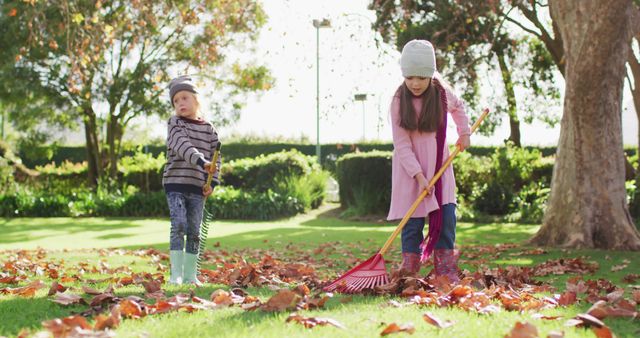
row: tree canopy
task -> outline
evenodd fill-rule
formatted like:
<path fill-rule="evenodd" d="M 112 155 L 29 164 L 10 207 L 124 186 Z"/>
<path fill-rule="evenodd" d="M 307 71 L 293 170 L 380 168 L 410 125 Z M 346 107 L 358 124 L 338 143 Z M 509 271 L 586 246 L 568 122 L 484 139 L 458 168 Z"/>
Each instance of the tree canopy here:
<path fill-rule="evenodd" d="M 39 112 L 50 111 L 59 120 L 81 120 L 84 126 L 89 157 L 90 179 L 94 181 L 101 176 L 102 168 L 108 168 L 111 175 L 117 174 L 116 161 L 125 128 L 132 119 L 145 115 L 166 115 L 170 110 L 168 99 L 162 96 L 171 77 L 183 73 L 195 74 L 202 83 L 211 83 L 215 86 L 204 91 L 226 93 L 225 104 L 213 102 L 211 108 L 217 121 L 229 121 L 237 118 L 242 103 L 238 96 L 249 91 L 269 90 L 273 81 L 265 67 L 254 63 L 244 64 L 227 59 L 227 55 L 239 48 L 246 48 L 255 37 L 266 18 L 261 6 L 253 0 L 229 1 L 202 0 L 198 1 L 98 1 L 62 0 L 49 2 L 27 1 L 3 1 L 1 17 L 3 54 L 2 75 L 5 79 L 20 76 L 21 86 L 4 86 L 0 88 L 0 97 L 22 97 L 15 102 L 14 115 L 20 115 L 25 108 L 37 106 Z M 32 101 L 27 98 L 38 96 L 45 99 Z"/>

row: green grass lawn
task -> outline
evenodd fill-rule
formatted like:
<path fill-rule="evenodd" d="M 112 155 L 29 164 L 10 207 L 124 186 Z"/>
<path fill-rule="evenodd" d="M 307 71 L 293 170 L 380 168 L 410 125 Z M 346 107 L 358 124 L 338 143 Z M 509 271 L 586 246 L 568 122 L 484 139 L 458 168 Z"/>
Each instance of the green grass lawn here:
<path fill-rule="evenodd" d="M 346 303 L 347 296 L 335 295 L 320 309 L 300 311 L 302 316 L 332 318 L 344 325 L 345 329 L 326 326 L 307 329 L 296 323 L 285 323 L 291 311 L 271 313 L 260 311 L 245 311 L 236 306 L 227 308 L 189 313 L 183 311 L 123 320 L 115 332 L 120 337 L 294 337 L 302 336 L 343 337 L 377 337 L 388 323 L 414 324 L 416 336 L 477 337 L 504 337 L 518 321 L 533 323 L 542 338 L 552 331 L 563 331 L 566 337 L 594 337 L 591 330 L 563 326 L 565 322 L 577 314 L 585 312 L 592 305 L 585 302 L 539 311 L 544 314 L 562 316 L 561 320 L 540 320 L 533 317 L 534 312 L 501 311 L 491 315 L 481 315 L 451 307 L 388 306 L 390 300 L 407 301 L 399 297 L 375 296 L 355 296 Z M 328 279 L 333 278 L 353 266 L 354 259 L 366 259 L 377 251 L 397 224 L 386 222 L 366 222 L 346 221 L 335 218 L 335 205 L 328 205 L 307 214 L 284 220 L 265 222 L 231 221 L 214 222 L 210 227 L 207 247 L 215 252 L 259 257 L 267 254 L 284 262 L 315 261 L 320 277 Z M 169 225 L 167 219 L 113 218 L 21 218 L 17 219 L 0 219 L 0 264 L 16 249 L 46 249 L 45 261 L 63 263 L 66 269 L 81 263 L 96 265 L 102 262 L 110 267 L 125 267 L 135 272 L 157 273 L 157 264 L 147 257 L 100 252 L 99 248 L 118 248 L 127 249 L 154 248 L 167 253 Z M 623 276 L 640 273 L 637 252 L 614 252 L 594 250 L 565 250 L 545 248 L 545 253 L 529 253 L 524 241 L 538 230 L 538 225 L 458 223 L 457 244 L 463 252 L 461 267 L 474 272 L 481 264 L 489 267 L 532 266 L 552 259 L 582 257 L 586 261 L 599 263 L 599 269 L 593 274 L 581 275 L 585 280 L 604 278 L 624 289 L 628 298 L 633 286 L 622 281 Z M 47 291 L 52 279 L 47 276 L 30 274 L 29 280 L 42 280 L 47 286 L 29 298 L 0 294 L 0 336 L 16 337 L 24 328 L 32 333 L 42 330 L 42 321 L 69 316 L 87 310 L 87 305 L 63 306 L 53 302 Z M 640 321 L 627 318 L 606 318 L 605 322 L 619 338 L 640 336 Z M 426 323 L 421 316 L 427 310 L 443 320 L 452 320 L 456 324 L 444 329 L 439 329 Z M 562 274 L 538 278 L 551 283 L 560 294 L 564 289 L 566 280 L 577 274 Z M 144 289 L 136 284 L 115 289 L 117 297 L 144 296 Z M 192 291 L 196 295 L 206 300 L 217 289 L 229 290 L 230 286 L 208 284 Z M 388 269 L 398 264 L 399 256 L 399 238 L 385 257 Z M 247 292 L 266 301 L 275 291 L 268 287 L 248 287 Z M 169 295 L 192 290 L 187 286 L 171 286 L 166 284 L 161 287 Z M 81 287 L 87 283 L 65 283 L 70 289 L 67 293 L 82 294 Z M 497 244 L 516 243 L 506 250 L 491 251 Z M 328 243 L 338 250 L 313 253 Z M 82 278 L 105 278 L 104 274 L 87 272 Z M 475 259 L 465 258 L 465 253 L 475 253 L 489 250 Z M 106 282 L 89 285 L 99 291 L 107 287 Z M 17 285 L 0 284 L 0 288 L 27 285 L 24 281 Z M 330 267 L 322 266 L 327 260 L 335 263 Z M 619 270 L 611 267 L 627 265 Z"/>

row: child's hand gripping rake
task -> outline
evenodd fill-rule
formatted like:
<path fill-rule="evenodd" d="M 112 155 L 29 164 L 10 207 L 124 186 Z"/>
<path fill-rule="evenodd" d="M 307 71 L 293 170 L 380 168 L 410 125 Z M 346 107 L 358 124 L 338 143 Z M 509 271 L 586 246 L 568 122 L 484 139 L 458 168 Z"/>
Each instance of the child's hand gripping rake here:
<path fill-rule="evenodd" d="M 324 291 L 336 291 L 346 293 L 356 293 L 362 290 L 386 284 L 389 280 L 383 256 L 388 250 L 392 243 L 401 231 L 422 201 L 457 155 L 460 153 L 460 147 L 456 148 L 429 182 L 428 187 L 419 195 L 405 215 L 395 230 L 387 240 L 379 252 L 362 263 L 353 268 L 331 283 L 323 288 Z M 473 125 L 471 129 L 471 134 L 475 131 L 489 112 L 487 107 L 478 119 Z"/>
<path fill-rule="evenodd" d="M 199 273 L 201 262 L 206 245 L 206 240 L 208 236 L 208 230 L 209 226 L 212 216 L 207 210 L 206 205 L 206 199 L 205 204 L 204 210 L 203 221 L 200 228 L 199 247 L 196 273 Z M 217 168 L 217 163 L 222 143 L 218 142 L 215 150 L 212 156 L 211 164 L 214 168 L 208 172 L 207 180 L 204 186 L 210 186 L 213 178 L 213 174 L 220 168 Z"/>

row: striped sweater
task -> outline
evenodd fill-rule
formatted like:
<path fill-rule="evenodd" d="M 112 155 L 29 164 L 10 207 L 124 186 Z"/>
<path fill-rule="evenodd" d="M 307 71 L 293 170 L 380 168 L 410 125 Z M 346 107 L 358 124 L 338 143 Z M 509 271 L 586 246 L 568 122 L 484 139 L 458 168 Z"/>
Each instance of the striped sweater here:
<path fill-rule="evenodd" d="M 210 123 L 203 120 L 192 120 L 173 115 L 168 121 L 167 144 L 167 162 L 164 169 L 163 180 L 163 185 L 166 192 L 176 191 L 181 192 L 201 193 L 207 177 L 207 173 L 204 168 L 204 164 L 211 161 L 213 153 L 219 140 L 216 130 Z M 212 182 L 212 188 L 219 183 L 218 170 L 214 175 Z M 220 168 L 221 160 L 219 155 L 216 168 Z"/>

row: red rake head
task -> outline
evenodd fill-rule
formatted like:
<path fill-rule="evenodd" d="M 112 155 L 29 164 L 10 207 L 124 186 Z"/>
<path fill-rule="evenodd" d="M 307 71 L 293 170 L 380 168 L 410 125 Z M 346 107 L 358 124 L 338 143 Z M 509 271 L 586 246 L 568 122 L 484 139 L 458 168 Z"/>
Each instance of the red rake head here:
<path fill-rule="evenodd" d="M 357 293 L 365 289 L 370 289 L 388 283 L 388 277 L 383 257 L 378 253 L 347 272 L 339 278 L 323 288 L 324 291 L 329 292 L 335 291 L 343 293 Z"/>

